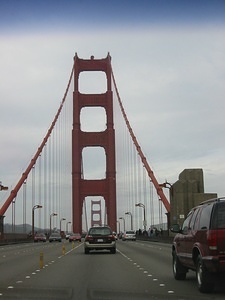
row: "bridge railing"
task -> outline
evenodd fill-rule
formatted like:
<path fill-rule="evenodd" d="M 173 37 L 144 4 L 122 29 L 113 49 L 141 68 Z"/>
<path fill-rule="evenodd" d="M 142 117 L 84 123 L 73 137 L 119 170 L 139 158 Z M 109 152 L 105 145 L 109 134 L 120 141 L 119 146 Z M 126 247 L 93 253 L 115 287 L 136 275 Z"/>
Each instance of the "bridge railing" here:
<path fill-rule="evenodd" d="M 29 242 L 33 241 L 32 237 L 30 235 L 23 233 L 4 233 L 4 237 L 1 239 L 0 240 L 0 245 L 9 244 L 18 243 Z"/>

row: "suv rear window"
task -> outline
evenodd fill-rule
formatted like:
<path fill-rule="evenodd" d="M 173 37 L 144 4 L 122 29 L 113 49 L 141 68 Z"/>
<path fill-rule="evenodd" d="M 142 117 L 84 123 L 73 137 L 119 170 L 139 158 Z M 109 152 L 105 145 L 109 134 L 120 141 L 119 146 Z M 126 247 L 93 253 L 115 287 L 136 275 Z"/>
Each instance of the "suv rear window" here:
<path fill-rule="evenodd" d="M 99 227 L 99 228 L 97 227 L 95 228 L 91 228 L 89 232 L 90 235 L 111 235 L 112 233 L 110 229 L 105 227 L 103 228 Z"/>
<path fill-rule="evenodd" d="M 214 229 L 225 229 L 225 202 L 220 202 L 215 205 L 213 213 L 212 224 L 211 228 Z"/>
<path fill-rule="evenodd" d="M 212 206 L 213 205 L 209 204 L 207 205 L 202 208 L 200 220 L 199 224 L 199 228 L 200 230 L 204 230 L 209 229 L 210 222 L 211 216 Z"/>

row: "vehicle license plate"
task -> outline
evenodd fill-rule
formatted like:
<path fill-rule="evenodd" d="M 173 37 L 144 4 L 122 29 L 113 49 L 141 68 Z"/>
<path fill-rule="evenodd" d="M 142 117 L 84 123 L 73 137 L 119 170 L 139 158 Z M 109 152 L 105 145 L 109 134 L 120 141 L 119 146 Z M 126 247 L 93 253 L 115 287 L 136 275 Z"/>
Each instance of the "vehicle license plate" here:
<path fill-rule="evenodd" d="M 103 239 L 97 239 L 97 242 L 103 242 Z"/>

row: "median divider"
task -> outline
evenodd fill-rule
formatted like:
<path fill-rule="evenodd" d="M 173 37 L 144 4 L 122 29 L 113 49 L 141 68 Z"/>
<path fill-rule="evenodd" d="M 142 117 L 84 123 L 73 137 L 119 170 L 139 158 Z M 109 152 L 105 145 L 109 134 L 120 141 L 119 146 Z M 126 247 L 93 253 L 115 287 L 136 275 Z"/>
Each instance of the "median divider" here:
<path fill-rule="evenodd" d="M 39 266 L 41 270 L 42 269 L 44 264 L 44 256 L 43 252 L 40 252 Z"/>
<path fill-rule="evenodd" d="M 65 245 L 63 243 L 62 250 L 62 255 L 65 255 Z"/>

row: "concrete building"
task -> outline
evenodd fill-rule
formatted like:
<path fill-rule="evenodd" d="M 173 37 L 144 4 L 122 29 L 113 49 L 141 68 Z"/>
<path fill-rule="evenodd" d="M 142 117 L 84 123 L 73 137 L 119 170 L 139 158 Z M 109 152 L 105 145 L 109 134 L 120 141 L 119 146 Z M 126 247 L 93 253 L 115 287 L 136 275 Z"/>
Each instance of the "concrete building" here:
<path fill-rule="evenodd" d="M 173 184 L 170 189 L 170 203 L 171 207 L 170 218 L 170 224 L 177 224 L 182 225 L 183 222 L 191 208 L 197 205 L 206 200 L 217 197 L 216 193 L 204 193 L 204 188 L 203 169 L 185 169 L 180 173 L 178 181 Z"/>

